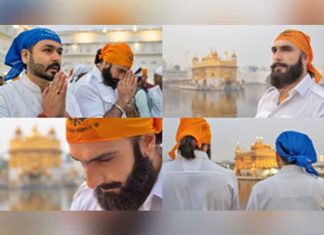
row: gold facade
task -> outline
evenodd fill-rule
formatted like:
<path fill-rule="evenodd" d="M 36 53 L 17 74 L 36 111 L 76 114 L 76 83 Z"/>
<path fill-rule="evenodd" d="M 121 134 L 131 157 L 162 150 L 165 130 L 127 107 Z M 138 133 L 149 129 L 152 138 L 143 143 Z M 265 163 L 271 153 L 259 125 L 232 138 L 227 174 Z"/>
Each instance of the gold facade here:
<path fill-rule="evenodd" d="M 262 139 L 257 139 L 253 145 L 251 146 L 251 150 L 246 152 L 242 152 L 239 146 L 236 147 L 235 156 L 235 174 L 239 176 L 260 176 L 260 177 L 264 176 L 265 169 L 269 171 L 267 175 L 271 174 L 271 170 L 278 167 L 276 160 L 276 153 L 274 149 L 269 145 L 265 144 Z"/>
<path fill-rule="evenodd" d="M 225 60 L 222 60 L 218 55 L 216 51 L 211 51 L 208 55 L 204 57 L 200 60 L 195 56 L 192 60 L 192 72 L 193 80 L 198 81 L 203 80 L 206 84 L 208 79 L 221 79 L 220 83 L 221 82 L 225 82 L 225 84 L 229 84 L 235 82 L 237 75 L 237 60 L 235 52 Z"/>
<path fill-rule="evenodd" d="M 47 135 L 41 135 L 38 131 L 36 127 L 34 127 L 30 135 L 24 136 L 19 128 L 16 129 L 15 136 L 10 142 L 9 157 L 9 170 L 15 170 L 18 174 L 15 180 L 18 180 L 24 182 L 43 177 L 50 181 L 52 177 L 52 169 L 61 167 L 61 154 L 60 143 L 56 136 L 54 129 L 50 129 Z"/>

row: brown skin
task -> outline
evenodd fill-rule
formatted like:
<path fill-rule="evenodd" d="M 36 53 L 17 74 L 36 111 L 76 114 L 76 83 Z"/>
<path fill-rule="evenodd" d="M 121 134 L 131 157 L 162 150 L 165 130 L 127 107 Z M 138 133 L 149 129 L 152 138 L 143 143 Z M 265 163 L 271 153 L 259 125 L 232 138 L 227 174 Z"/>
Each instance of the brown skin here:
<path fill-rule="evenodd" d="M 161 90 L 162 90 L 162 76 L 158 75 L 159 74 L 154 74 L 154 83 L 157 85 L 159 85 Z"/>
<path fill-rule="evenodd" d="M 289 41 L 285 40 L 279 40 L 274 42 L 272 49 L 272 62 L 275 63 L 284 63 L 288 65 L 289 66 L 293 65 L 297 63 L 301 55 L 303 54 L 302 59 L 302 63 L 304 68 L 304 72 L 296 82 L 285 87 L 279 90 L 279 103 L 283 102 L 288 96 L 290 91 L 306 76 L 307 72 L 307 63 L 308 59 L 306 57 L 299 48 Z M 284 73 L 287 72 L 288 68 L 282 67 L 276 67 L 275 71 Z"/>
<path fill-rule="evenodd" d="M 134 166 L 134 154 L 131 139 L 129 138 L 119 139 L 119 140 L 88 143 L 70 143 L 70 153 L 76 161 L 80 161 L 84 169 L 86 177 L 86 183 L 89 188 L 94 189 L 101 184 L 115 182 L 123 182 L 124 185 Z M 144 156 L 148 156 L 153 162 L 153 167 L 158 171 L 161 169 L 162 161 L 156 149 L 155 140 L 155 134 L 148 134 L 140 137 L 140 147 Z M 119 189 L 111 189 L 115 190 L 119 191 Z"/>
<path fill-rule="evenodd" d="M 276 151 L 276 159 L 278 166 L 279 170 L 280 169 L 285 165 L 278 153 Z"/>
<path fill-rule="evenodd" d="M 46 74 L 51 75 L 55 75 L 52 82 L 48 81 L 37 76 L 29 68 L 30 60 L 33 59 L 34 63 L 39 64 L 46 67 L 54 62 L 61 64 L 62 49 L 62 45 L 56 41 L 48 40 L 43 40 L 35 44 L 32 49 L 32 54 L 29 50 L 23 49 L 21 52 L 22 60 L 24 64 L 26 64 L 27 69 L 26 72 L 27 77 L 34 83 L 39 86 L 42 92 L 43 108 L 43 114 L 49 117 L 65 117 L 65 104 L 67 85 L 67 76 L 63 72 L 59 72 L 58 69 L 53 68 L 46 71 Z"/>
<path fill-rule="evenodd" d="M 137 78 L 132 71 L 127 68 L 127 67 L 115 64 L 112 64 L 110 70 L 113 77 L 118 79 L 120 80 L 117 87 L 118 93 L 118 99 L 116 103 L 118 105 L 124 110 L 125 110 L 127 105 L 135 95 L 137 84 Z M 114 106 L 113 107 L 113 108 L 106 113 L 104 117 L 120 117 L 123 115 L 122 114 L 119 109 Z M 104 68 L 108 68 L 111 64 L 103 62 L 100 69 Z"/>

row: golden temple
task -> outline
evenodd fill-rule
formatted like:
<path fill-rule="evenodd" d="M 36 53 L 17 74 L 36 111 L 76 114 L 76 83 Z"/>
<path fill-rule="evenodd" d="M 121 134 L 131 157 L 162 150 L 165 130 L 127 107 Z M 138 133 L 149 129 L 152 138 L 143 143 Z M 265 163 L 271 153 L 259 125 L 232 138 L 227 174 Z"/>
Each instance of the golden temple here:
<path fill-rule="evenodd" d="M 204 86 L 211 85 L 216 86 L 223 83 L 226 84 L 231 84 L 236 82 L 237 74 L 237 58 L 235 53 L 229 56 L 227 51 L 225 54 L 228 58 L 224 60 L 220 57 L 216 51 L 211 51 L 208 55 L 204 57 L 200 60 L 197 56 L 192 59 L 192 76 L 194 81 L 203 83 L 200 85 L 206 85 Z"/>
<path fill-rule="evenodd" d="M 36 127 L 33 127 L 31 134 L 24 136 L 20 128 L 16 129 L 14 138 L 10 141 L 8 166 L 10 174 L 9 181 L 11 187 L 19 187 L 31 184 L 41 184 L 50 185 L 56 182 L 59 184 L 61 165 L 61 156 L 62 152 L 60 148 L 60 143 L 56 136 L 55 130 L 51 128 L 46 136 L 39 133 Z"/>
<path fill-rule="evenodd" d="M 238 144 L 235 151 L 235 164 L 234 171 L 237 176 L 260 177 L 266 177 L 273 174 L 277 171 L 276 151 L 269 145 L 265 144 L 262 138 L 257 138 L 255 142 L 252 145 L 250 151 L 242 151 Z"/>

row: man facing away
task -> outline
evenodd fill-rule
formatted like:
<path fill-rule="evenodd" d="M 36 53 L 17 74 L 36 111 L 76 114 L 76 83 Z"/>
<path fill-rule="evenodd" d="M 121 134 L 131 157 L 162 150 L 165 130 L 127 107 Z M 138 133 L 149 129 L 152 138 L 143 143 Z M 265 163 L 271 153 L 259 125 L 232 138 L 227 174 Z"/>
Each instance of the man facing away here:
<path fill-rule="evenodd" d="M 211 150 L 211 134 L 210 127 L 204 118 L 181 118 L 176 137 L 177 143 L 169 153 L 173 161 L 163 163 L 162 171 L 163 199 L 163 210 L 235 210 L 239 208 L 238 189 L 237 180 L 233 172 L 222 167 L 216 164 L 210 160 Z"/>
<path fill-rule="evenodd" d="M 278 173 L 256 184 L 252 189 L 247 206 L 247 210 L 324 210 L 324 180 L 317 176 L 318 174 L 311 164 L 317 161 L 316 151 L 310 138 L 306 135 L 302 133 L 293 131 L 287 131 L 280 134 L 276 141 L 277 159 L 278 164 L 281 169 Z"/>

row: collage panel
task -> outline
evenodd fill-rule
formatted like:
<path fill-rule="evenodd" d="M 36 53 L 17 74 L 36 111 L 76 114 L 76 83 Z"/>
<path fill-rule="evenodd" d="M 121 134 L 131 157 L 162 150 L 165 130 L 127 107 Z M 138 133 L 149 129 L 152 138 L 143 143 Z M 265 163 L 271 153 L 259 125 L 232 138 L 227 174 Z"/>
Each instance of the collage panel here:
<path fill-rule="evenodd" d="M 0 211 L 91 211 L 114 210 L 161 210 L 162 202 L 161 183 L 158 176 L 162 165 L 162 119 L 158 118 L 95 118 L 81 119 L 77 118 L 63 119 L 2 119 L 0 126 L 4 133 L 0 138 Z"/>
<path fill-rule="evenodd" d="M 267 118 L 315 118 L 324 117 L 324 92 L 322 75 L 324 71 L 324 48 L 322 42 L 324 35 L 324 27 L 320 25 L 169 25 L 163 27 L 163 60 L 165 64 L 164 101 L 164 117 L 208 117 Z"/>
<path fill-rule="evenodd" d="M 163 118 L 163 166 L 161 172 L 163 195 L 163 209 L 168 211 L 191 210 L 197 211 L 230 210 L 267 211 L 283 211 L 324 210 L 324 147 L 322 139 L 324 124 L 322 119 L 243 119 L 187 118 Z"/>
<path fill-rule="evenodd" d="M 0 117 L 23 117 L 28 118 L 47 117 L 162 117 L 162 79 L 163 75 L 162 60 L 162 26 L 156 25 L 0 25 L 0 78 L 1 82 L 0 93 Z"/>

